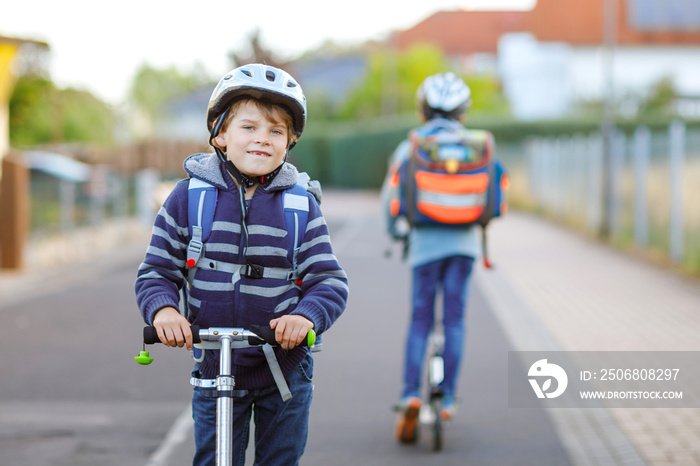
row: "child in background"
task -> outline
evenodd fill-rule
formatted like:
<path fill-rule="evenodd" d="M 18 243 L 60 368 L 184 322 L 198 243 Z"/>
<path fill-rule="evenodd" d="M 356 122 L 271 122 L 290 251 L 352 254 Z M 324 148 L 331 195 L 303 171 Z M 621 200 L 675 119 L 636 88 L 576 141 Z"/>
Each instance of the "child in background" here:
<path fill-rule="evenodd" d="M 411 322 L 406 341 L 402 392 L 399 404 L 400 415 L 396 428 L 397 440 L 403 443 L 413 443 L 417 441 L 418 419 L 421 403 L 421 376 L 429 335 L 434 326 L 436 294 L 441 290 L 443 295 L 444 363 L 444 379 L 440 386 L 444 396 L 441 416 L 446 420 L 454 416 L 456 387 L 466 333 L 465 310 L 468 298 L 468 286 L 474 260 L 479 254 L 480 244 L 477 229 L 473 226 L 457 227 L 453 225 L 419 225 L 411 228 L 409 232 L 400 229 L 407 224 L 398 220 L 402 218 L 391 215 L 391 204 L 390 185 L 395 172 L 390 171 L 385 181 L 382 192 L 383 208 L 386 214 L 388 232 L 393 238 L 408 240 L 408 261 L 412 268 L 412 311 Z M 416 95 L 418 108 L 426 130 L 456 133 L 465 129 L 462 123 L 464 115 L 471 105 L 471 93 L 469 87 L 453 73 L 444 73 L 427 77 L 419 87 Z M 405 140 L 397 148 L 391 160 L 391 167 L 397 167 L 411 162 L 411 141 Z M 405 193 L 407 180 L 401 178 L 401 190 Z"/>

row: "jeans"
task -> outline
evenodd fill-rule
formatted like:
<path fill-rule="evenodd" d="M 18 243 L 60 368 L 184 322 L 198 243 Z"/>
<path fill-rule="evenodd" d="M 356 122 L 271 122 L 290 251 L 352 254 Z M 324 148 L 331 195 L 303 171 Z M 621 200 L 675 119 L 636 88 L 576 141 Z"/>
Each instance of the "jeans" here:
<path fill-rule="evenodd" d="M 435 319 L 435 300 L 438 290 L 442 288 L 443 300 L 443 311 L 442 320 L 445 338 L 444 353 L 444 379 L 440 386 L 444 395 L 450 397 L 454 396 L 466 333 L 465 310 L 468 294 L 468 280 L 472 269 L 473 258 L 464 256 L 453 256 L 413 268 L 413 290 L 412 295 L 413 303 L 412 318 L 406 343 L 403 397 L 420 397 L 421 374 L 429 335 L 433 328 Z"/>
<path fill-rule="evenodd" d="M 245 452 L 248 444 L 251 417 L 254 421 L 255 465 L 274 466 L 283 466 L 298 465 L 306 445 L 308 430 L 309 411 L 312 399 L 313 359 L 310 352 L 295 370 L 286 377 L 287 383 L 293 396 L 288 402 L 283 401 L 276 385 L 258 389 L 249 390 L 247 395 L 233 399 L 233 466 L 243 466 L 245 462 Z M 196 451 L 193 463 L 196 466 L 212 466 L 216 464 L 216 398 L 207 397 L 195 386 L 192 403 Z"/>

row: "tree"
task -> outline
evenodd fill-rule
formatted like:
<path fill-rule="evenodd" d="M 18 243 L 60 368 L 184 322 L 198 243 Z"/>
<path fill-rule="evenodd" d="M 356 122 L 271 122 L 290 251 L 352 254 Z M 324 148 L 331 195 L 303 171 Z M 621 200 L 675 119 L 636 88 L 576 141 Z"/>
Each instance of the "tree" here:
<path fill-rule="evenodd" d="M 403 53 L 385 49 L 376 51 L 370 56 L 367 75 L 365 79 L 349 96 L 339 114 L 342 119 L 349 119 L 375 117 L 384 114 L 395 114 L 415 111 L 414 95 L 417 88 L 427 75 L 446 70 L 448 65 L 441 51 L 435 47 L 424 45 L 418 45 Z"/>
<path fill-rule="evenodd" d="M 366 78 L 349 96 L 339 114 L 342 119 L 357 119 L 416 112 L 415 94 L 418 87 L 427 76 L 437 73 L 451 71 L 452 67 L 442 51 L 438 48 L 430 45 L 417 45 L 404 52 L 397 52 L 384 49 L 376 52 L 371 56 Z M 473 101 L 472 112 L 483 113 L 508 114 L 508 106 L 497 81 L 487 76 L 469 76 L 464 79 L 472 90 Z"/>
<path fill-rule="evenodd" d="M 250 63 L 260 63 L 286 70 L 288 63 L 276 57 L 272 50 L 265 46 L 262 40 L 260 28 L 255 28 L 248 37 L 248 50 L 244 52 L 238 51 L 229 51 L 228 54 L 229 59 L 234 67 L 241 66 Z"/>
<path fill-rule="evenodd" d="M 15 84 L 13 93 L 10 99 L 9 107 L 10 144 L 16 147 L 27 146 L 51 142 L 52 134 L 56 134 L 57 130 L 52 130 L 52 124 L 55 125 L 55 120 L 52 120 L 50 113 L 51 106 L 49 104 L 56 92 L 54 85 L 49 79 L 35 75 L 26 75 L 18 78 Z"/>
<path fill-rule="evenodd" d="M 183 95 L 205 85 L 211 85 L 211 79 L 201 64 L 195 64 L 190 70 L 182 71 L 173 65 L 163 68 L 156 68 L 144 62 L 137 70 L 132 82 L 128 96 L 152 123 L 157 119 L 158 113 L 164 104 L 175 97 Z"/>
<path fill-rule="evenodd" d="M 677 99 L 678 95 L 675 89 L 674 83 L 672 77 L 664 77 L 657 82 L 652 86 L 648 95 L 642 101 L 639 110 L 639 116 L 670 116 L 673 112 L 673 102 Z"/>
<path fill-rule="evenodd" d="M 19 147 L 50 143 L 77 142 L 86 142 L 104 146 L 112 143 L 115 117 L 111 108 L 89 92 L 72 88 L 60 89 L 47 77 L 36 74 L 29 74 L 18 77 L 9 105 L 10 111 L 10 144 Z"/>
<path fill-rule="evenodd" d="M 476 114 L 498 116 L 506 116 L 510 115 L 510 108 L 507 100 L 502 93 L 502 88 L 499 81 L 488 75 L 470 75 L 463 78 L 470 88 L 472 96 L 472 105 L 469 113 L 473 115 Z"/>

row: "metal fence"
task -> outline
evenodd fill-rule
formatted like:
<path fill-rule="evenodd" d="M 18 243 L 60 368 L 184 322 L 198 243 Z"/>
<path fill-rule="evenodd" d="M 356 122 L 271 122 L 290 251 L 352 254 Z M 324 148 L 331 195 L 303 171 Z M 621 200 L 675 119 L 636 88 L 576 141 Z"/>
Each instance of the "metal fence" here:
<path fill-rule="evenodd" d="M 514 203 L 546 214 L 562 222 L 593 234 L 599 234 L 605 225 L 613 243 L 661 253 L 694 271 L 700 271 L 700 129 L 687 130 L 682 121 L 675 121 L 664 131 L 653 131 L 641 125 L 631 133 L 617 131 L 612 134 L 609 162 L 605 163 L 601 133 L 579 134 L 549 138 L 531 138 L 524 143 L 499 147 L 499 156 L 505 160 L 511 174 L 512 198 Z"/>
<path fill-rule="evenodd" d="M 154 198 L 160 178 L 159 172 L 153 169 L 144 169 L 132 175 L 113 171 L 106 167 L 96 166 L 91 168 L 90 179 L 84 182 L 64 179 L 37 171 L 32 171 L 30 181 L 30 234 L 35 237 L 43 237 L 61 233 L 68 233 L 77 228 L 103 225 L 108 220 L 138 217 L 145 226 L 151 224 L 158 206 L 156 204 L 163 199 Z"/>
<path fill-rule="evenodd" d="M 609 164 L 604 162 L 603 141 L 600 133 L 582 133 L 553 137 L 536 137 L 520 142 L 497 144 L 497 155 L 506 163 L 511 179 L 510 204 L 527 208 L 597 236 L 605 223 L 612 243 L 664 255 L 694 272 L 700 273 L 700 128 L 687 129 L 683 122 L 677 120 L 664 130 L 651 130 L 643 126 L 627 133 L 619 131 L 613 134 Z M 157 192 L 163 169 L 146 168 L 139 171 L 120 171 L 109 167 L 93 166 L 90 178 L 86 183 L 63 180 L 33 172 L 31 183 L 31 230 L 34 235 L 70 232 L 73 228 L 98 225 L 106 219 L 138 217 L 143 225 L 150 225 L 157 209 L 165 197 Z M 314 166 L 304 168 L 318 174 L 320 167 Z M 325 188 L 337 187 L 332 183 L 326 183 Z M 188 153 L 179 149 L 174 154 Z"/>
<path fill-rule="evenodd" d="M 30 190 L 30 231 L 33 236 L 49 236 L 59 233 L 67 233 L 76 228 L 101 225 L 108 220 L 137 217 L 145 224 L 151 224 L 160 202 L 164 200 L 158 191 L 160 179 L 179 179 L 186 175 L 182 168 L 183 159 L 190 154 L 209 150 L 206 146 L 196 142 L 169 140 L 149 140 L 126 145 L 110 151 L 102 151 L 92 147 L 75 145 L 52 145 L 39 147 L 20 153 L 19 157 L 31 171 Z"/>

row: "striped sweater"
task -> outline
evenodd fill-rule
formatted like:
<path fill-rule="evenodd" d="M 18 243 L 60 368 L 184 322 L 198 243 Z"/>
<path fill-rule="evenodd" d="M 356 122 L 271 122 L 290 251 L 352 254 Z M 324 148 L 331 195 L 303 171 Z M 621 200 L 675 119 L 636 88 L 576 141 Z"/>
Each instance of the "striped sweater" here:
<path fill-rule="evenodd" d="M 326 223 L 314 196 L 309 193 L 309 217 L 298 257 L 300 284 L 277 278 L 250 278 L 226 272 L 196 268 L 189 291 L 189 321 L 201 327 L 248 327 L 252 324 L 266 325 L 272 319 L 287 314 L 299 314 L 313 322 L 316 333 L 321 334 L 331 326 L 344 310 L 348 294 L 348 281 L 333 252 Z M 146 323 L 152 324 L 155 313 L 165 306 L 179 307 L 179 291 L 187 282 L 186 252 L 189 241 L 187 179 L 176 185 L 156 217 L 150 244 L 138 272 L 135 287 L 137 302 Z M 259 185 L 249 203 L 247 222 L 249 237 L 246 256 L 251 263 L 265 267 L 292 268 L 287 252 L 290 246 L 282 206 L 283 192 L 296 183 L 298 172 L 293 165 L 286 163 L 269 185 Z M 246 263 L 243 253 L 246 247 L 240 221 L 240 208 L 237 188 L 214 154 L 196 154 L 187 159 L 184 166 L 189 175 L 215 185 L 219 191 L 211 234 L 205 245 L 205 255 L 212 260 L 242 265 Z M 233 374 L 238 388 L 245 389 L 259 388 L 275 383 L 260 347 L 235 350 L 233 354 Z M 303 358 L 308 348 L 298 347 L 288 351 L 276 348 L 277 357 L 284 374 L 288 374 Z M 199 369 L 204 378 L 215 378 L 219 368 L 219 351 L 207 351 Z"/>

